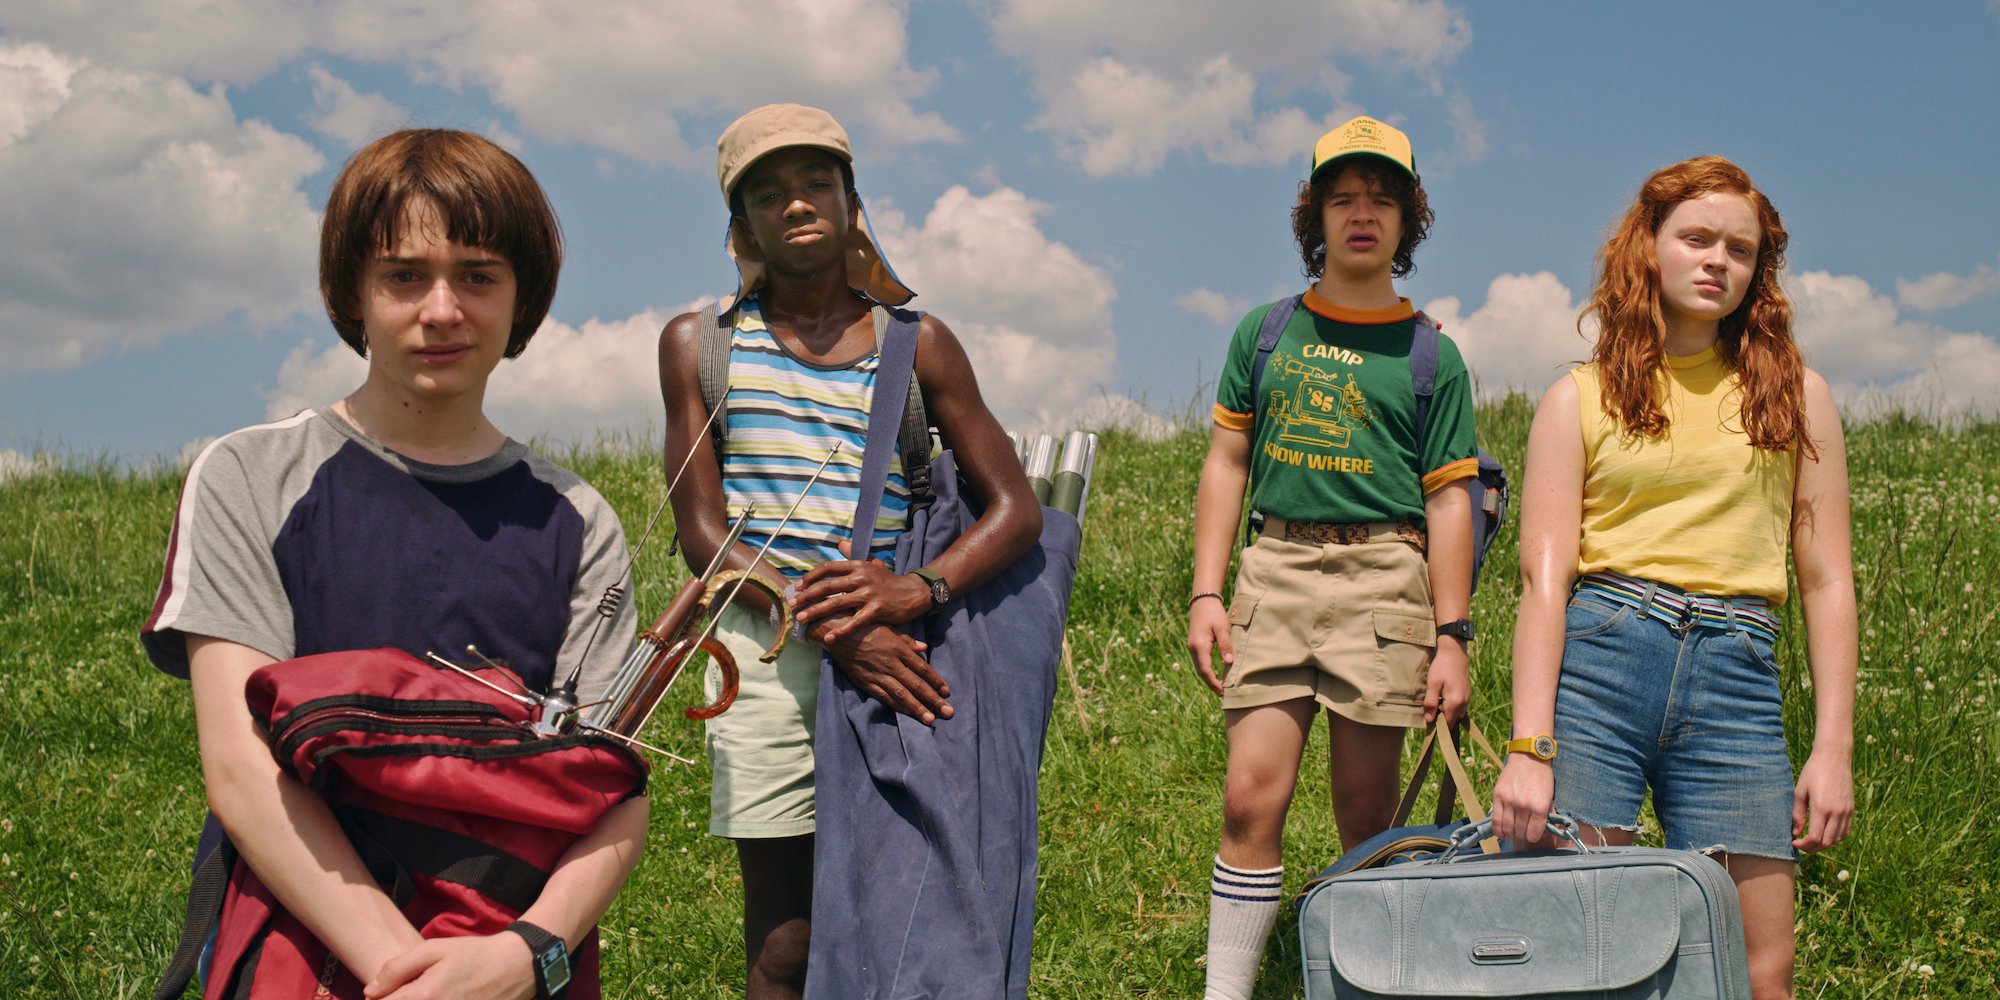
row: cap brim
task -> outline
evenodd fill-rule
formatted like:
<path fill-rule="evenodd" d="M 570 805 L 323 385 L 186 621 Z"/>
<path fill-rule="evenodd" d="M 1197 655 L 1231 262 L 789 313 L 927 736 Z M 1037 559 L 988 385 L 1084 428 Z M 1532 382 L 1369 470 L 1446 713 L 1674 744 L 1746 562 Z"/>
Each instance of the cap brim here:
<path fill-rule="evenodd" d="M 735 167 L 720 180 L 724 199 L 727 205 L 736 185 L 761 158 L 783 149 L 803 147 L 821 149 L 851 165 L 853 159 L 848 151 L 820 134 L 802 130 L 786 130 L 772 133 L 760 139 L 741 153 Z"/>
<path fill-rule="evenodd" d="M 1356 150 L 1333 157 L 1315 167 L 1308 178 L 1309 181 L 1314 180 L 1328 169 L 1351 162 L 1358 158 L 1367 157 L 1392 165 L 1402 172 L 1414 179 L 1418 176 L 1410 166 L 1390 156 L 1366 150 Z"/>

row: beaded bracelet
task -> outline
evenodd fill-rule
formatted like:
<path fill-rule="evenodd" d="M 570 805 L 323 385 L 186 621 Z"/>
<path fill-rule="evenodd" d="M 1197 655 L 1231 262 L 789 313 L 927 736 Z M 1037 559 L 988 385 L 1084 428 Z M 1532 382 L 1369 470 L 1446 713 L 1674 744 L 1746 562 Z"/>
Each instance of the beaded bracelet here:
<path fill-rule="evenodd" d="M 1204 591 L 1193 594 L 1188 602 L 1188 608 L 1191 609 L 1195 603 L 1204 598 L 1212 597 L 1220 601 L 1224 598 L 1220 592 L 1212 591 Z"/>

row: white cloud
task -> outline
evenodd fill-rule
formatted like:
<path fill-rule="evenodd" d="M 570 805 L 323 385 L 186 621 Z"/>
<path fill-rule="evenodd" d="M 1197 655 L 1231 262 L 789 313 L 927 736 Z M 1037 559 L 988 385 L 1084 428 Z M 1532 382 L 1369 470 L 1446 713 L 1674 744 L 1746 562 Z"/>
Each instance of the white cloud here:
<path fill-rule="evenodd" d="M 1535 398 L 1573 364 L 1589 355 L 1591 341 L 1578 337 L 1576 322 L 1580 306 L 1571 293 L 1552 273 L 1545 271 L 1529 274 L 1503 274 L 1490 281 L 1483 305 L 1468 315 L 1458 297 L 1442 297 L 1421 307 L 1459 347 L 1482 395 L 1493 396 L 1516 388 Z"/>
<path fill-rule="evenodd" d="M 1971 274 L 1962 276 L 1946 272 L 1935 273 L 1913 281 L 1897 279 L 1897 300 L 1902 307 L 1925 312 L 1933 312 L 1954 308 L 1974 299 L 2000 291 L 2000 269 L 1991 264 L 1981 264 Z"/>
<path fill-rule="evenodd" d="M 672 315 L 714 304 L 712 297 L 670 309 L 652 309 L 618 320 L 589 319 L 576 327 L 553 319 L 546 321 L 522 356 L 501 363 L 488 383 L 486 414 L 505 432 L 519 439 L 539 438 L 586 443 L 608 434 L 659 428 L 661 413 L 656 359 L 658 334 Z M 277 387 L 265 394 L 267 419 L 278 419 L 304 408 L 328 404 L 352 392 L 365 379 L 368 364 L 342 342 L 325 345 L 309 341 L 297 346 L 279 367 Z"/>
<path fill-rule="evenodd" d="M 379 136 L 411 122 L 411 115 L 406 109 L 378 94 L 357 92 L 351 84 L 315 64 L 307 70 L 313 85 L 313 96 L 316 112 L 309 121 L 316 131 L 341 141 L 351 149 L 357 149 Z"/>
<path fill-rule="evenodd" d="M 143 5 L 100 0 L 21 0 L 0 17 L 0 25 L 13 38 L 35 38 L 107 65 L 209 81 L 248 83 L 311 51 L 407 67 L 418 82 L 478 88 L 513 115 L 522 132 L 546 141 L 586 143 L 647 161 L 693 168 L 713 161 L 708 121 L 719 108 L 742 108 L 806 95 L 865 133 L 864 149 L 930 141 L 956 141 L 959 134 L 936 113 L 917 110 L 912 102 L 930 88 L 934 74 L 908 63 L 907 0 L 599 0 L 582 17 L 575 8 L 552 4 L 511 4 L 471 17 L 464 5 L 443 0 L 153 0 Z M 330 133 L 351 141 L 359 126 L 340 119 Z M 781 53 L 745 69 L 749 52 Z M 689 117 L 705 118 L 695 135 L 682 131 Z"/>
<path fill-rule="evenodd" d="M 1110 313 L 1116 291 L 1107 273 L 1041 232 L 1037 218 L 1050 207 L 1006 187 L 978 197 L 962 186 L 943 193 L 921 221 L 913 221 L 884 200 L 870 218 L 886 257 L 921 295 L 915 305 L 938 314 L 953 330 L 970 356 L 985 399 L 1009 430 L 1067 430 L 1083 426 L 1117 426 L 1148 434 L 1162 433 L 1162 424 L 1137 402 L 1107 395 L 1099 388 L 1114 378 L 1117 342 Z M 624 319 L 591 320 L 576 326 L 549 319 L 521 359 L 501 363 L 489 385 L 487 412 L 502 429 L 518 438 L 594 439 L 600 432 L 658 428 L 660 409 L 655 358 L 658 332 L 673 314 L 713 303 L 708 297 L 674 309 L 649 310 Z M 281 363 L 276 388 L 265 394 L 267 415 L 273 419 L 340 398 L 362 383 L 367 364 L 343 344 L 306 342 Z"/>
<path fill-rule="evenodd" d="M 1066 78 L 1053 81 L 1036 124 L 1055 132 L 1071 157 L 1091 176 L 1153 172 L 1174 152 L 1197 151 L 1216 163 L 1274 165 L 1297 160 L 1319 135 L 1357 111 L 1343 105 L 1319 120 L 1294 107 L 1260 115 L 1254 109 L 1257 81 L 1222 55 L 1198 67 L 1187 79 L 1177 79 L 1104 56 L 1080 67 Z"/>
<path fill-rule="evenodd" d="M 459 5 L 388 0 L 336 0 L 324 22 L 327 50 L 365 59 L 410 62 L 419 76 L 453 87 L 476 86 L 513 114 L 524 133 L 546 141 L 588 143 L 645 161 L 694 168 L 712 164 L 713 138 L 706 124 L 692 134 L 683 127 L 689 117 L 805 96 L 832 111 L 850 128 L 866 129 L 865 153 L 881 145 L 957 140 L 959 134 L 936 114 L 917 110 L 911 102 L 929 89 L 933 74 L 908 64 L 907 3 L 900 0 L 603 0 L 590 6 L 587 17 L 564 5 L 520 4 L 489 17 L 465 18 Z M 777 55 L 751 60 L 751 52 Z"/>
<path fill-rule="evenodd" d="M 1850 406 L 1914 408 L 1918 412 L 1946 415 L 1994 409 L 1992 386 L 2000 383 L 2000 344 L 1985 334 L 1953 331 L 1899 314 L 1897 303 L 1856 276 L 1810 271 L 1790 276 L 1785 285 L 1795 310 L 1794 332 L 1806 364 L 1826 378 L 1840 404 Z M 1493 395 L 1515 387 L 1536 395 L 1573 362 L 1587 358 L 1593 341 L 1577 336 L 1575 322 L 1580 306 L 1566 287 L 1548 271 L 1529 275 L 1500 275 L 1489 284 L 1485 303 L 1467 316 L 1458 297 L 1439 298 L 1423 307 L 1459 345 L 1483 395 Z M 1594 339 L 1594 323 L 1585 322 L 1585 334 Z"/>
<path fill-rule="evenodd" d="M 264 393 L 267 419 L 276 420 L 309 408 L 329 404 L 351 392 L 361 384 L 367 373 L 367 363 L 343 342 L 337 341 L 330 345 L 308 340 L 294 348 L 281 363 L 275 389 Z"/>
<path fill-rule="evenodd" d="M 1230 298 L 1218 292 L 1205 288 L 1198 288 L 1175 299 L 1172 304 L 1188 312 L 1203 318 L 1217 326 L 1233 330 L 1237 322 L 1257 303 L 1247 299 Z"/>
<path fill-rule="evenodd" d="M 320 6 L 283 0 L 147 0 L 141 4 L 123 0 L 17 0 L 0 15 L 0 26 L 15 39 L 35 39 L 95 62 L 135 72 L 189 77 L 197 80 L 247 84 L 304 51 Z"/>
<path fill-rule="evenodd" d="M 1181 431 L 1181 422 L 1149 410 L 1142 401 L 1124 395 L 1104 394 L 1087 401 L 1070 414 L 1065 426 L 1049 426 L 1048 431 L 1086 430 L 1099 432 L 1117 430 L 1128 432 L 1145 441 L 1161 441 Z"/>
<path fill-rule="evenodd" d="M 1484 154 L 1487 139 L 1467 97 L 1444 83 L 1443 71 L 1470 42 L 1471 28 L 1463 12 L 1442 0 L 1294 0 L 1249 5 L 1073 3 L 1069 0 L 1002 0 L 991 18 L 996 46 L 1030 64 L 1042 111 L 1035 124 L 1053 133 L 1066 154 L 1092 176 L 1153 172 L 1171 155 L 1186 153 L 1232 165 L 1297 163 L 1324 129 L 1362 111 L 1346 98 L 1350 79 L 1334 59 L 1361 58 L 1375 70 L 1414 73 L 1431 93 L 1444 97 L 1456 144 L 1448 156 L 1420 155 L 1420 160 L 1473 161 Z"/>
<path fill-rule="evenodd" d="M 316 220 L 297 184 L 322 166 L 322 157 L 302 141 L 257 121 L 239 121 L 220 87 L 203 92 L 176 78 L 105 68 L 37 44 L 0 42 L 0 191 L 0 230 L 13 237 L 0 244 L 0 371 L 62 369 L 82 363 L 116 345 L 150 342 L 166 334 L 240 314 L 253 324 L 273 325 L 315 301 L 314 238 Z"/>
<path fill-rule="evenodd" d="M 1993 386 L 2000 383 L 2000 344 L 1987 334 L 1951 331 L 1928 322 L 1901 318 L 1894 301 L 1871 288 L 1863 278 L 1810 270 L 1794 277 L 1786 286 L 1796 308 L 1795 331 L 1808 365 L 1824 375 L 1842 403 L 1901 406 L 1943 416 L 1968 411 L 1994 412 Z"/>
<path fill-rule="evenodd" d="M 11 449 L 0 449 L 0 484 L 55 471 L 60 467 L 60 463 L 53 454 L 39 452 L 32 455 Z"/>
<path fill-rule="evenodd" d="M 1117 341 L 1110 311 L 1117 292 L 1107 273 L 1041 232 L 1036 218 L 1050 207 L 1004 186 L 980 197 L 959 185 L 943 193 L 919 225 L 891 207 L 873 213 L 874 228 L 886 256 L 920 296 L 915 305 L 940 316 L 964 343 L 989 406 L 1010 429 L 1066 428 L 1074 412 L 1114 377 Z"/>

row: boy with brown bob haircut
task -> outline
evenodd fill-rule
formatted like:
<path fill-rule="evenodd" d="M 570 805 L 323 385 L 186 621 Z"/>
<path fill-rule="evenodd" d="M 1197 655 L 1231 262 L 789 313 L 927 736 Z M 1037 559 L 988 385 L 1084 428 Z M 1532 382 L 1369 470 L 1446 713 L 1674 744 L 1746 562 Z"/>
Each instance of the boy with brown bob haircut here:
<path fill-rule="evenodd" d="M 590 642 L 599 597 L 627 569 L 624 540 L 615 513 L 590 486 L 498 431 L 482 410 L 487 381 L 500 360 L 521 355 L 546 315 L 563 259 L 560 226 L 538 183 L 519 160 L 482 137 L 449 129 L 394 132 L 356 153 L 334 181 L 322 223 L 320 281 L 329 321 L 369 364 L 363 385 L 334 404 L 226 435 L 205 448 L 188 471 L 157 598 L 141 636 L 159 669 L 190 680 L 211 819 L 202 854 L 224 833 L 257 878 L 332 954 L 320 984 L 337 995 L 505 997 L 547 996 L 568 977 L 569 951 L 583 944 L 636 863 L 645 842 L 648 807 L 643 795 L 625 800 L 566 850 L 517 924 L 501 934 L 425 939 L 373 876 L 326 800 L 281 769 L 245 706 L 246 680 L 267 663 L 315 654 L 393 646 L 412 653 L 471 645 L 514 666 L 527 686 L 542 691 L 577 669 L 584 701 L 595 699 L 619 663 L 634 628 L 629 604 Z"/>

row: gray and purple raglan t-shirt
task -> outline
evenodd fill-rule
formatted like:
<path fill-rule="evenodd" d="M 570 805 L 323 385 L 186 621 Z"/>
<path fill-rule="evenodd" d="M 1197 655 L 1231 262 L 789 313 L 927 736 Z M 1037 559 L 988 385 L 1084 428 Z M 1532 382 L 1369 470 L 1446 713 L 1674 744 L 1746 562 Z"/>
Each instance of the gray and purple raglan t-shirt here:
<path fill-rule="evenodd" d="M 173 676 L 188 676 L 186 634 L 206 635 L 239 643 L 280 659 L 345 650 L 396 647 L 421 656 L 426 650 L 459 651 L 474 643 L 489 657 L 507 660 L 537 691 L 569 673 L 590 645 L 578 692 L 586 704 L 600 695 L 634 640 L 634 613 L 628 600 L 591 643 L 599 600 L 624 574 L 628 554 L 616 514 L 589 484 L 510 438 L 496 455 L 467 465 L 439 466 L 416 462 L 381 447 L 326 408 L 228 434 L 206 447 L 189 469 L 169 539 L 161 587 L 140 635 L 154 665 Z"/>

